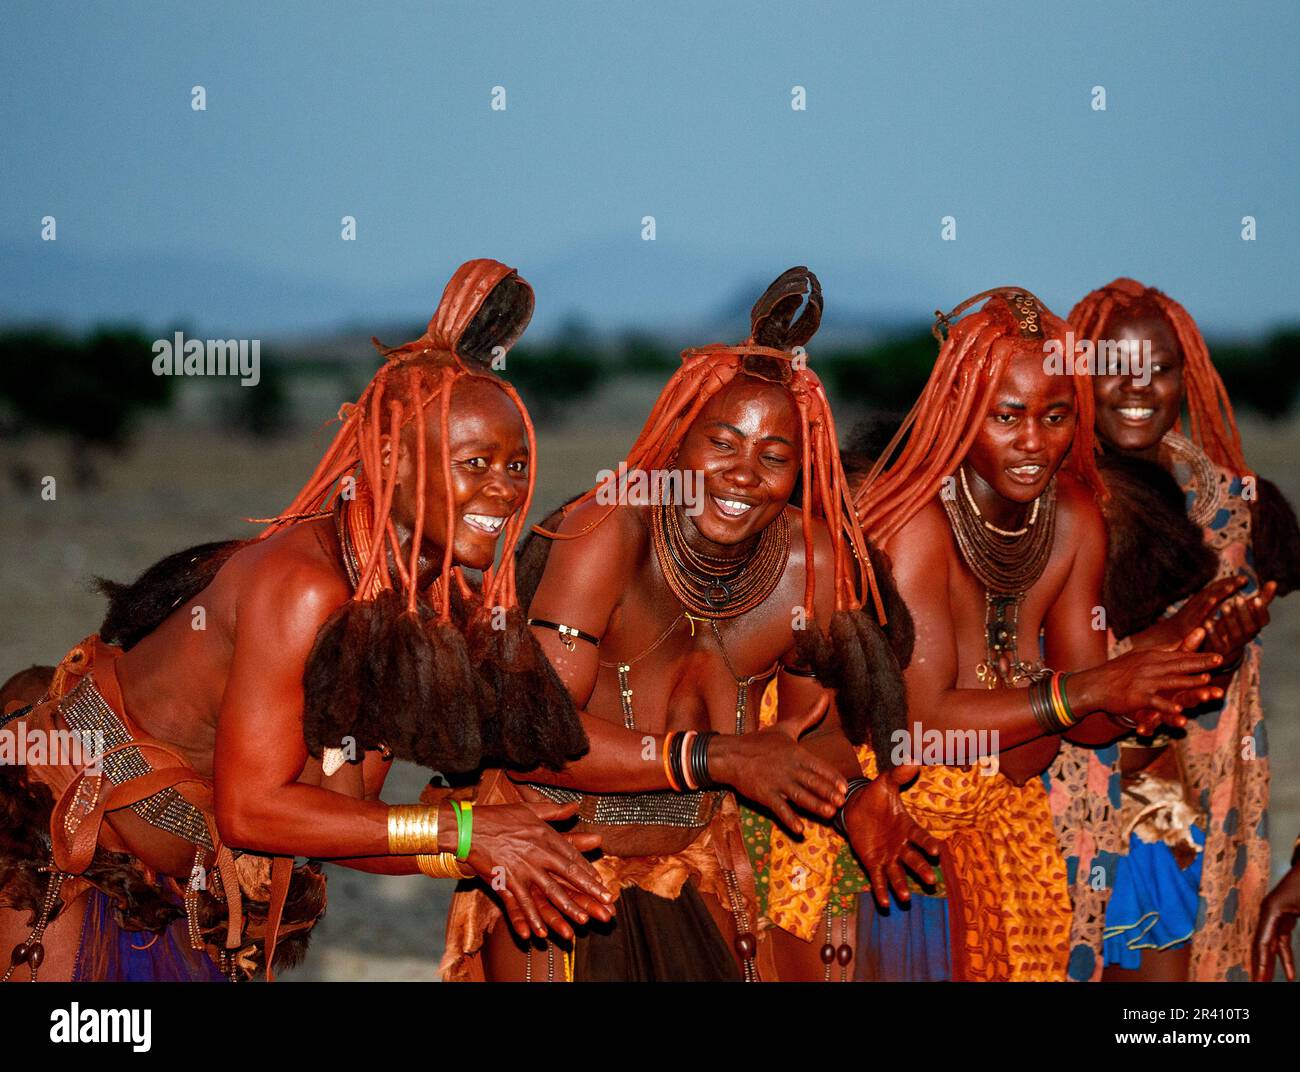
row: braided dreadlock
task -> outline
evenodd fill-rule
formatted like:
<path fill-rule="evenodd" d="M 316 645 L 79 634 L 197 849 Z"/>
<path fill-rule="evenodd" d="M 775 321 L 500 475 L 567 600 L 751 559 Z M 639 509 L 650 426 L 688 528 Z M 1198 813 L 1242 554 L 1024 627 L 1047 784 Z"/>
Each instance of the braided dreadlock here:
<path fill-rule="evenodd" d="M 934 333 L 941 344 L 934 368 L 919 398 L 856 492 L 855 499 L 863 531 L 879 543 L 899 532 L 940 490 L 944 480 L 954 474 L 970 449 L 1007 366 L 1017 353 L 1032 352 L 1042 355 L 1047 339 L 1063 340 L 1068 326 L 1024 288 L 998 287 L 970 297 L 947 315 L 937 312 Z M 1084 374 L 1072 374 L 1078 416 L 1073 443 L 1064 465 L 1101 499 L 1105 491 L 1095 461 L 1094 404 L 1090 379 Z M 980 310 L 956 321 L 962 312 L 984 298 L 989 299 Z M 950 327 L 946 339 L 941 327 Z"/>
<path fill-rule="evenodd" d="M 511 269 L 491 259 L 464 263 L 450 280 L 424 335 L 391 350 L 374 341 L 385 361 L 356 402 L 341 407 L 342 425 L 307 484 L 257 538 L 264 539 L 290 525 L 335 511 L 343 541 L 355 555 L 354 595 L 320 627 L 304 676 L 304 735 L 313 756 L 351 736 L 362 750 L 386 745 L 396 756 L 447 772 L 472 771 L 486 764 L 557 769 L 586 748 L 586 739 L 571 701 L 525 624 L 515 599 L 514 552 L 533 493 L 533 467 L 524 504 L 504 525 L 502 563 L 485 571 L 480 592 L 473 589 L 452 559 L 455 503 L 452 499 L 448 428 L 453 389 L 470 377 L 493 384 L 514 402 L 526 428 L 530 457 L 536 458 L 535 432 L 522 401 L 509 383 L 490 372 L 489 362 L 518 340 L 532 315 L 532 288 Z M 400 434 L 408 423 L 414 427 L 416 498 L 410 551 L 403 553 L 392 517 Z M 440 574 L 423 592 L 418 589 L 419 556 L 431 509 L 445 509 L 447 539 Z M 426 504 L 426 410 L 439 423 L 446 503 Z M 384 452 L 384 436 L 395 446 Z"/>
<path fill-rule="evenodd" d="M 1215 464 L 1242 478 L 1255 477 L 1256 496 L 1252 503 L 1252 549 L 1260 581 L 1277 580 L 1279 595 L 1286 595 L 1300 584 L 1300 528 L 1289 504 L 1274 483 L 1257 477 L 1246 462 L 1230 398 L 1209 354 L 1208 348 L 1194 319 L 1181 304 L 1159 290 L 1123 276 L 1083 297 L 1070 313 L 1069 322 L 1076 336 L 1096 342 L 1107 337 L 1118 321 L 1153 318 L 1165 321 L 1175 336 L 1183 358 L 1183 377 L 1189 436 Z M 1183 430 L 1181 414 L 1174 430 Z"/>
<path fill-rule="evenodd" d="M 788 269 L 767 290 L 751 310 L 751 336 L 738 346 L 718 344 L 683 351 L 681 368 L 669 379 L 626 458 L 627 471 L 667 468 L 694 421 L 709 401 L 737 377 L 748 377 L 783 386 L 797 407 L 801 430 L 801 473 L 796 491 L 803 517 L 806 569 L 804 607 L 807 627 L 796 634 L 800 658 L 812 665 L 822 683 L 837 689 L 837 703 L 847 736 L 857 744 L 871 737 L 881 755 L 888 755 L 890 734 L 904 723 L 905 713 L 900 661 L 910 655 L 911 631 L 905 607 L 877 584 L 875 569 L 850 499 L 829 403 L 819 377 L 808 368 L 804 348 L 820 324 L 823 301 L 819 280 L 805 266 Z M 834 549 L 834 612 L 827 635 L 815 620 L 814 519 L 825 521 Z M 611 515 L 613 506 L 580 531 L 564 533 L 537 526 L 533 532 L 550 539 L 579 538 Z M 567 504 L 562 515 L 595 498 L 599 488 L 590 489 Z M 875 619 L 862 611 L 867 598 L 872 600 Z M 885 608 L 888 601 L 898 620 L 891 622 Z M 891 625 L 888 638 L 880 626 Z"/>
<path fill-rule="evenodd" d="M 1075 305 L 1069 316 L 1070 325 L 1077 337 L 1097 341 L 1104 337 L 1115 321 L 1150 317 L 1163 320 L 1175 335 L 1183 356 L 1183 373 L 1191 437 L 1215 463 L 1239 475 L 1249 475 L 1229 396 L 1211 361 L 1207 347 L 1197 326 L 1183 306 L 1158 290 L 1128 278 L 1121 277 L 1087 295 Z M 1181 416 L 1174 429 L 1181 432 Z"/>

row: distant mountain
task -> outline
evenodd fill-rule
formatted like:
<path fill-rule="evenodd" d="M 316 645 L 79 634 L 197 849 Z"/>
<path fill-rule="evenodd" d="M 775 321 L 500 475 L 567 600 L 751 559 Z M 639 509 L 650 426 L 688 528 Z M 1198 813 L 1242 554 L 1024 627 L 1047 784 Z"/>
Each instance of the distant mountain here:
<path fill-rule="evenodd" d="M 127 253 L 112 257 L 90 257 L 73 251 L 59 241 L 19 243 L 0 241 L 0 320 L 8 323 L 42 321 L 80 329 L 105 322 L 134 323 L 148 330 L 165 331 L 176 325 L 210 336 L 259 337 L 337 321 L 340 310 L 347 310 L 358 298 L 339 285 L 301 277 L 287 278 L 220 255 L 147 254 Z"/>
<path fill-rule="evenodd" d="M 394 344 L 425 323 L 438 296 L 438 280 L 454 269 L 454 263 L 406 264 L 395 282 L 357 288 L 331 279 L 312 279 L 310 270 L 282 275 L 221 254 L 169 253 L 90 257 L 59 243 L 2 241 L 0 245 L 0 323 L 47 321 L 78 330 L 108 322 L 137 324 L 147 331 L 167 332 L 178 326 L 205 337 L 254 337 L 295 342 L 344 338 L 369 350 L 369 334 Z M 724 255 L 703 255 L 666 242 L 648 243 L 635 238 L 588 244 L 521 268 L 539 295 L 532 337 L 544 338 L 575 322 L 602 336 L 636 328 L 683 346 L 718 340 L 738 341 L 748 329 L 748 309 L 770 280 L 808 253 L 800 250 L 764 265 Z M 827 297 L 822 341 L 875 335 L 925 320 L 938 286 L 882 265 L 815 263 Z"/>

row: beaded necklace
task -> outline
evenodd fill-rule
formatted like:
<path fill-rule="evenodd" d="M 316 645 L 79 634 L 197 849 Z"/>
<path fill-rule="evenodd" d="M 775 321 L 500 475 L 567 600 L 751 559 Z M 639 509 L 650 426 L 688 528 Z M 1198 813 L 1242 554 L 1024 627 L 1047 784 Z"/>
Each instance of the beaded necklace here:
<path fill-rule="evenodd" d="M 751 553 L 741 559 L 710 555 L 694 550 L 686 541 L 676 509 L 668 504 L 654 507 L 651 522 L 652 542 L 661 571 L 669 587 L 690 613 L 698 618 L 725 619 L 736 617 L 756 607 L 771 595 L 782 577 L 788 559 L 789 525 L 783 510 L 762 532 Z"/>
<path fill-rule="evenodd" d="M 977 678 L 990 689 L 1002 686 L 1013 687 L 1036 673 L 1036 668 L 1018 658 L 1018 613 L 1025 594 L 1042 575 L 1050 555 L 1055 533 L 1056 494 L 1055 477 L 1034 503 L 1024 528 L 1013 531 L 1001 530 L 983 519 L 967 485 L 963 469 L 961 479 L 964 495 L 960 498 L 941 498 L 963 561 L 986 590 L 986 658 L 976 667 Z"/>

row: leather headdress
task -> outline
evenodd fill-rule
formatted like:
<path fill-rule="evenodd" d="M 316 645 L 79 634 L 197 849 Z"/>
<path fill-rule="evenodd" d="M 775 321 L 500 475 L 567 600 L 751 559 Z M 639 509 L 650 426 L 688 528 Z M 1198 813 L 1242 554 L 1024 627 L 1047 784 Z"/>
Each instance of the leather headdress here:
<path fill-rule="evenodd" d="M 397 474 L 395 451 L 385 465 L 380 442 L 387 432 L 395 443 L 404 424 L 414 422 L 422 434 L 426 407 L 436 402 L 442 429 L 442 466 L 449 472 L 447 424 L 453 384 L 465 375 L 489 379 L 516 403 L 527 430 L 531 458 L 536 454 L 534 430 L 525 408 L 510 384 L 492 372 L 493 358 L 504 354 L 522 334 L 531 318 L 534 305 L 533 289 L 511 268 L 495 260 L 479 259 L 462 263 L 448 283 L 424 334 L 402 345 L 388 349 L 372 339 L 386 360 L 356 402 L 343 405 L 338 416 L 343 423 L 312 477 L 286 509 L 261 534 L 262 539 L 286 525 L 321 513 L 335 496 L 344 477 L 355 476 L 358 503 L 370 530 L 354 533 L 361 571 L 356 599 L 372 599 L 385 589 L 399 588 L 413 612 L 418 598 L 412 582 L 426 520 L 422 496 L 418 503 L 409 566 L 403 562 L 390 512 Z M 504 528 L 502 567 L 488 572 L 482 597 L 485 604 L 514 606 L 513 555 L 533 493 L 532 467 L 527 499 Z M 466 596 L 465 583 L 454 563 L 449 539 L 442 571 L 430 596 L 444 622 L 450 619 L 450 599 L 446 587 L 454 575 Z M 424 487 L 424 435 L 416 435 L 418 489 Z M 380 567 L 391 553 L 395 570 Z M 443 504 L 450 523 L 454 504 Z"/>

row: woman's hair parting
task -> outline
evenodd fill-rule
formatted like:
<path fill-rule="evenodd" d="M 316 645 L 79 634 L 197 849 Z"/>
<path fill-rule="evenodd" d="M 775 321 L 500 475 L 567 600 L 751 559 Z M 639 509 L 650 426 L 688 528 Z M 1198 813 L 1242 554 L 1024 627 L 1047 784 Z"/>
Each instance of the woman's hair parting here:
<path fill-rule="evenodd" d="M 713 397 L 739 376 L 778 384 L 790 393 L 801 425 L 800 505 L 807 566 L 803 604 L 807 628 L 796 632 L 801 658 L 810 661 L 823 684 L 840 689 L 838 704 L 846 732 L 856 744 L 871 738 L 879 744 L 905 722 L 899 653 L 911 646 L 899 638 L 910 633 L 910 624 L 893 623 L 888 637 L 881 631 L 895 609 L 886 606 L 852 501 L 840 458 L 834 420 L 822 382 L 809 367 L 805 347 L 820 325 L 823 301 L 819 280 L 803 266 L 788 269 L 769 286 L 751 310 L 751 336 L 739 345 L 716 344 L 683 351 L 682 364 L 663 389 L 625 460 L 628 471 L 667 469 L 695 419 Z M 819 520 L 827 526 L 833 546 L 834 613 L 827 636 L 815 620 L 814 526 Z M 537 534 L 554 539 L 579 538 L 611 515 L 613 505 L 582 530 L 565 533 L 535 526 Z M 564 513 L 595 498 L 598 488 L 593 488 L 571 501 Z M 876 747 L 886 757 L 889 748 Z M 863 612 L 870 601 L 872 614 Z"/>
<path fill-rule="evenodd" d="M 981 419 L 992 403 L 1004 372 L 1015 354 L 1029 352 L 1045 356 L 1051 339 L 1063 343 L 1068 325 L 1050 312 L 1033 294 L 1021 288 L 998 287 L 973 296 L 945 315 L 937 311 L 934 332 L 940 344 L 935 366 L 922 393 L 887 445 L 878 451 L 877 459 L 855 494 L 864 533 L 881 543 L 902 529 L 941 490 L 944 480 L 955 473 L 978 434 Z M 1086 375 L 1071 373 L 1076 403 L 1076 424 L 1073 444 L 1064 466 L 1100 497 L 1105 494 L 1095 459 L 1094 406 L 1091 383 Z M 967 309 L 987 297 L 980 310 L 957 319 Z"/>

